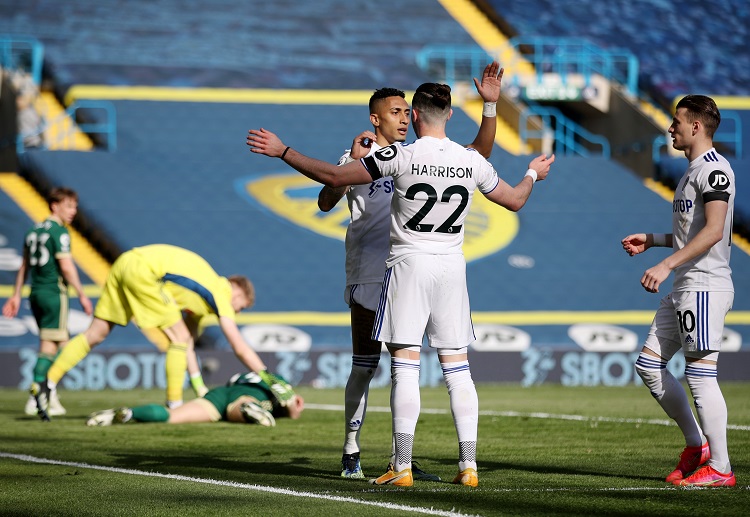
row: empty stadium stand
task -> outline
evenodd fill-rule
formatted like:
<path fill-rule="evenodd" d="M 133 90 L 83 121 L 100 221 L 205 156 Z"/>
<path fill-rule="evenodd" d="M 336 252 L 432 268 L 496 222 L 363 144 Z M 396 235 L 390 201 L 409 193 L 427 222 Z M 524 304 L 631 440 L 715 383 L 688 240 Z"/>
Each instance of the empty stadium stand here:
<path fill-rule="evenodd" d="M 725 0 L 708 3 L 696 1 L 682 2 L 678 11 L 673 3 L 658 0 L 589 2 L 584 10 L 579 3 L 538 0 L 531 2 L 515 2 L 504 0 L 486 0 L 509 30 L 526 37 L 551 35 L 584 38 L 603 48 L 625 48 L 637 55 L 639 62 L 639 86 L 669 111 L 675 98 L 688 93 L 700 93 L 715 96 L 750 96 L 748 40 L 750 36 L 750 5 L 742 0 Z M 724 119 L 721 130 L 737 132 L 737 142 L 734 135 L 715 141 L 728 143 L 721 151 L 733 159 L 734 172 L 746 171 L 748 163 L 743 156 L 750 148 L 750 110 L 746 109 L 722 110 Z M 738 183 L 736 227 L 746 237 L 750 236 L 750 198 L 744 181 Z M 656 178 L 673 186 L 685 170 L 685 159 L 661 158 L 656 165 Z M 700 52 L 685 51 L 693 48 L 700 48 Z"/>
<path fill-rule="evenodd" d="M 374 3 L 361 2 L 354 5 L 346 0 L 326 0 L 308 3 L 289 0 L 261 3 L 240 3 L 223 0 L 185 3 L 179 0 L 163 0 L 159 2 L 130 2 L 125 6 L 116 0 L 58 2 L 51 0 L 28 2 L 1 0 L 0 5 L 0 33 L 33 35 L 45 45 L 49 71 L 63 90 L 74 84 L 153 85 L 180 87 L 371 89 L 386 84 L 406 89 L 429 79 L 415 68 L 412 55 L 428 41 L 434 43 L 468 44 L 473 42 L 437 2 L 420 0 L 399 5 L 397 14 Z"/>
<path fill-rule="evenodd" d="M 17 271 L 21 264 L 24 233 L 37 221 L 42 219 L 46 210 L 46 204 L 30 185 L 16 175 L 9 173 L 0 173 L 0 254 L 0 299 L 3 303 L 11 295 Z M 28 293 L 27 286 L 18 318 L 9 320 L 0 316 L 0 347 L 16 347 L 20 345 L 36 345 L 38 331 L 26 297 Z M 79 265 L 79 274 L 88 296 L 95 299 L 100 291 L 96 283 L 101 283 L 103 278 L 96 259 L 85 255 L 91 252 L 78 234 L 73 234 L 74 257 Z M 115 340 L 104 345 L 108 348 L 115 348 L 119 345 L 142 346 L 148 345 L 142 334 L 130 326 L 117 332 Z M 77 333 L 86 329 L 91 319 L 85 315 L 76 297 L 72 296 L 70 300 L 71 318 L 71 331 Z M 31 218 L 30 213 L 36 217 Z"/>
<path fill-rule="evenodd" d="M 678 4 L 663 0 L 618 0 L 603 2 L 561 2 L 553 0 L 537 0 L 525 2 L 506 0 L 484 0 L 515 31 L 526 36 L 538 36 L 583 37 L 602 47 L 626 47 L 640 58 L 640 87 L 659 99 L 668 107 L 676 96 L 690 92 L 714 95 L 750 96 L 750 55 L 747 51 L 747 42 L 750 35 L 750 6 L 745 0 L 720 0 L 708 3 L 697 0 L 682 1 Z"/>
<path fill-rule="evenodd" d="M 245 132 L 252 127 L 267 127 L 301 152 L 335 162 L 357 132 L 369 128 L 365 104 L 370 91 L 387 84 L 409 90 L 430 78 L 416 66 L 414 56 L 426 44 L 473 44 L 471 37 L 436 1 L 418 0 L 398 6 L 398 15 L 377 6 L 334 0 L 305 4 L 287 1 L 246 6 L 224 0 L 203 4 L 167 0 L 156 2 L 15 2 L 0 0 L 0 31 L 32 34 L 45 43 L 48 71 L 61 97 L 76 85 L 103 85 L 98 94 L 76 99 L 108 98 L 117 112 L 117 150 L 80 152 L 28 151 L 23 156 L 24 176 L 38 185 L 67 184 L 81 193 L 81 217 L 112 256 L 130 247 L 157 242 L 181 245 L 202 254 L 221 274 L 244 273 L 254 280 L 258 292 L 256 308 L 239 318 L 242 324 L 291 326 L 310 334 L 314 348 L 349 348 L 348 314 L 342 298 L 344 280 L 343 229 L 346 207 L 325 215 L 314 209 L 318 186 L 304 181 L 280 161 L 252 155 L 245 146 Z M 570 329 L 577 324 L 618 325 L 644 338 L 659 297 L 645 293 L 638 283 L 642 273 L 662 255 L 629 258 L 621 251 L 620 238 L 635 231 L 668 232 L 670 204 L 625 168 L 603 157 L 569 157 L 559 159 L 549 180 L 537 185 L 531 201 L 518 215 L 478 213 L 471 231 L 474 241 L 468 269 L 469 286 L 477 329 L 509 327 L 529 334 L 535 347 L 576 348 Z M 737 292 L 734 317 L 728 324 L 750 348 L 750 257 L 746 247 L 733 255 Z M 577 31 L 550 2 L 529 2 L 545 22 L 523 19 L 520 3 L 493 2 L 521 33 L 555 32 L 558 23 Z M 520 180 L 530 157 L 514 156 L 497 146 L 491 161 L 510 184 Z M 476 123 L 457 107 L 448 134 L 460 143 L 473 140 Z M 0 220 L 0 233 L 13 232 L 8 246 L 19 250 L 17 221 L 24 216 L 12 207 L 15 217 Z M 221 88 L 264 89 L 264 99 L 229 100 Z M 141 335 L 113 333 L 112 346 L 144 345 Z M 29 335 L 3 338 L 2 346 L 33 345 L 35 338 Z M 331 98 L 330 91 L 360 91 L 360 102 Z M 10 272 L 0 276 L 0 285 L 10 285 Z M 181 97 L 191 91 L 201 93 L 191 100 Z M 0 210 L 14 203 L 3 197 Z M 164 100 L 170 93 L 182 100 Z M 283 20 L 272 15 L 283 10 Z"/>

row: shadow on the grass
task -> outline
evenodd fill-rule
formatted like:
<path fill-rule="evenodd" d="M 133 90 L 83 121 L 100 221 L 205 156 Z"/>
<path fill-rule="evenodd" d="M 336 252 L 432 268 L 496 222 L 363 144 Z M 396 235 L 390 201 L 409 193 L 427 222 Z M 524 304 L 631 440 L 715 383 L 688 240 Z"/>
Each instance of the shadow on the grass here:
<path fill-rule="evenodd" d="M 210 477 L 223 471 L 250 474 L 261 474 L 269 476 L 321 476 L 320 472 L 310 466 L 311 459 L 300 456 L 291 457 L 285 462 L 264 460 L 264 454 L 255 454 L 255 457 L 248 457 L 253 453 L 238 454 L 235 458 L 229 459 L 221 458 L 210 452 L 189 454 L 184 451 L 165 451 L 161 450 L 160 454 L 112 453 L 113 466 L 141 470 L 158 468 L 162 470 L 176 474 L 195 477 Z"/>
<path fill-rule="evenodd" d="M 531 474 L 548 475 L 575 476 L 593 476 L 605 479 L 607 478 L 626 479 L 644 481 L 664 481 L 663 477 L 637 475 L 633 475 L 622 473 L 614 473 L 601 470 L 597 470 L 585 468 L 575 468 L 534 464 L 491 461 L 485 461 L 480 458 L 478 460 L 478 474 L 481 482 L 483 476 L 492 473 L 496 475 L 505 472 L 519 471 Z M 455 460 L 445 459 L 435 459 L 434 462 L 446 465 L 455 465 Z"/>

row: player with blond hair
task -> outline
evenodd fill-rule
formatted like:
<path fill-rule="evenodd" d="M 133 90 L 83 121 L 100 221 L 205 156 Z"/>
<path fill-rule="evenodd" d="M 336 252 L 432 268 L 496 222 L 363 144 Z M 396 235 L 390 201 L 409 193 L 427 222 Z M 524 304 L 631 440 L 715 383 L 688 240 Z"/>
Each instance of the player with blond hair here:
<path fill-rule="evenodd" d="M 176 407 L 182 404 L 184 379 L 188 364 L 187 352 L 194 349 L 194 337 L 183 318 L 184 312 L 189 318 L 218 317 L 220 327 L 239 360 L 248 368 L 261 376 L 283 403 L 291 397 L 291 387 L 268 372 L 265 365 L 256 352 L 244 341 L 235 321 L 235 313 L 253 305 L 255 296 L 251 281 L 242 276 L 220 277 L 203 258 L 189 250 L 167 244 L 155 244 L 136 248 L 122 254 L 113 264 L 94 313 L 94 319 L 87 330 L 73 338 L 48 371 L 47 390 L 53 392 L 63 376 L 109 335 L 115 325 L 125 326 L 132 320 L 141 329 L 159 329 L 169 340 L 166 352 L 167 407 Z"/>

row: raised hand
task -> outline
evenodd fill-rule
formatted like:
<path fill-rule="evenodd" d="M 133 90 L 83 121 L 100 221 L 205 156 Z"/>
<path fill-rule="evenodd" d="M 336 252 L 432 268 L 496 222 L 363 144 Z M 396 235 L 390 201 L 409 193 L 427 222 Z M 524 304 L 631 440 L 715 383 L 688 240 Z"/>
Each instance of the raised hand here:
<path fill-rule="evenodd" d="M 500 94 L 502 77 L 504 72 L 504 68 L 500 68 L 499 62 L 494 61 L 485 67 L 485 68 L 480 82 L 477 78 L 473 78 L 477 90 L 479 94 L 485 102 L 497 102 L 499 98 Z"/>

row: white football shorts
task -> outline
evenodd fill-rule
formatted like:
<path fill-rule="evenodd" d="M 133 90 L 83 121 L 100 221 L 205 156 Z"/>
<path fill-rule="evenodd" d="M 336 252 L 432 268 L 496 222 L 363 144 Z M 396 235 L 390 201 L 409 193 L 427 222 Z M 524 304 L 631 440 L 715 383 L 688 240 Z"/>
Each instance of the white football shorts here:
<path fill-rule="evenodd" d="M 409 256 L 387 269 L 383 284 L 383 291 L 376 315 L 372 339 L 393 344 L 422 346 L 423 335 L 427 335 L 430 347 L 455 349 L 466 347 L 475 341 L 466 282 L 466 264 L 462 254 L 440 255 L 419 254 Z"/>
<path fill-rule="evenodd" d="M 734 292 L 677 291 L 671 293 L 662 299 L 651 326 L 645 346 L 661 356 L 668 359 L 681 347 L 685 353 L 720 351 L 726 315 L 733 305 Z"/>
<path fill-rule="evenodd" d="M 377 310 L 382 292 L 382 283 L 353 284 L 346 286 L 344 294 L 344 299 L 348 306 L 357 304 L 373 312 Z"/>

